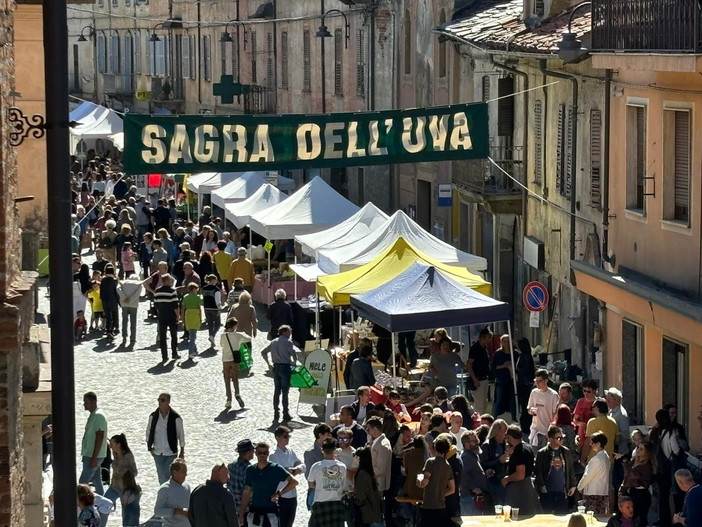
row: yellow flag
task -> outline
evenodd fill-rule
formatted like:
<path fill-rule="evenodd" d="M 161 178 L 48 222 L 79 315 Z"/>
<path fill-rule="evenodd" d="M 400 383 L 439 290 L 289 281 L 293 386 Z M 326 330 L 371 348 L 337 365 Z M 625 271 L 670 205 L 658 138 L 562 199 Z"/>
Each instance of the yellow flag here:
<path fill-rule="evenodd" d="M 273 247 L 273 243 L 269 240 L 267 240 L 264 246 L 264 248 L 266 251 L 266 252 L 270 253 Z"/>

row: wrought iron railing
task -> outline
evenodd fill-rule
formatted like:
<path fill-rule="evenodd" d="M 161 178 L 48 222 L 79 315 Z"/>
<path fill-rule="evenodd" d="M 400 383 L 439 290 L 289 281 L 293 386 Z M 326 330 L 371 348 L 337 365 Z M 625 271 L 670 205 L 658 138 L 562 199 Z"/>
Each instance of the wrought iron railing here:
<path fill-rule="evenodd" d="M 524 150 L 523 146 L 490 146 L 490 159 L 477 161 L 456 162 L 453 171 L 453 183 L 459 186 L 482 195 L 502 195 L 520 191 L 521 187 L 516 182 L 525 184 Z"/>
<path fill-rule="evenodd" d="M 699 53 L 702 49 L 700 42 L 700 0 L 592 0 L 592 51 L 645 52 L 688 53 Z"/>

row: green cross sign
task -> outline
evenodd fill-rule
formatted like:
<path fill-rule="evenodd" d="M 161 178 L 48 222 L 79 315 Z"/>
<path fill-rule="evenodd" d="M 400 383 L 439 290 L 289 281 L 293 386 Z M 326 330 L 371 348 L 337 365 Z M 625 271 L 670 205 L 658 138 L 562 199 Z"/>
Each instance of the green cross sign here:
<path fill-rule="evenodd" d="M 232 104 L 234 100 L 234 96 L 239 96 L 248 91 L 249 86 L 233 81 L 233 75 L 222 75 L 219 83 L 215 83 L 213 86 L 213 96 L 221 96 L 221 104 Z"/>

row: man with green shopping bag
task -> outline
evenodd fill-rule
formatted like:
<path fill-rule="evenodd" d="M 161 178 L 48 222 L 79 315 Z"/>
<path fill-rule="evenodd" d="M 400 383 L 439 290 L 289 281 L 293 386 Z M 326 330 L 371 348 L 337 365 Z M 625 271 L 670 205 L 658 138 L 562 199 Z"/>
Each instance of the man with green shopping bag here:
<path fill-rule="evenodd" d="M 289 325 L 281 325 L 278 330 L 278 337 L 270 342 L 268 346 L 262 350 L 261 355 L 269 367 L 273 369 L 274 385 L 274 422 L 278 422 L 280 417 L 279 408 L 280 397 L 282 392 L 283 418 L 284 422 L 292 420 L 288 406 L 288 398 L 292 368 L 296 361 L 296 353 L 300 351 L 293 343 L 291 339 L 292 330 Z M 268 358 L 269 353 L 271 354 L 272 366 Z"/>

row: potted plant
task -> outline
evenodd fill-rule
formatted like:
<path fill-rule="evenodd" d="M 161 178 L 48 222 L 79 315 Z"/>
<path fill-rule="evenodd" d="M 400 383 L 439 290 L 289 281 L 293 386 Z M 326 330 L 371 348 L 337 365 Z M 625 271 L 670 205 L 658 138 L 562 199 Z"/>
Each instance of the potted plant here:
<path fill-rule="evenodd" d="M 162 98 L 165 100 L 169 99 L 170 95 L 172 91 L 172 87 L 169 81 L 165 79 L 162 85 Z"/>

